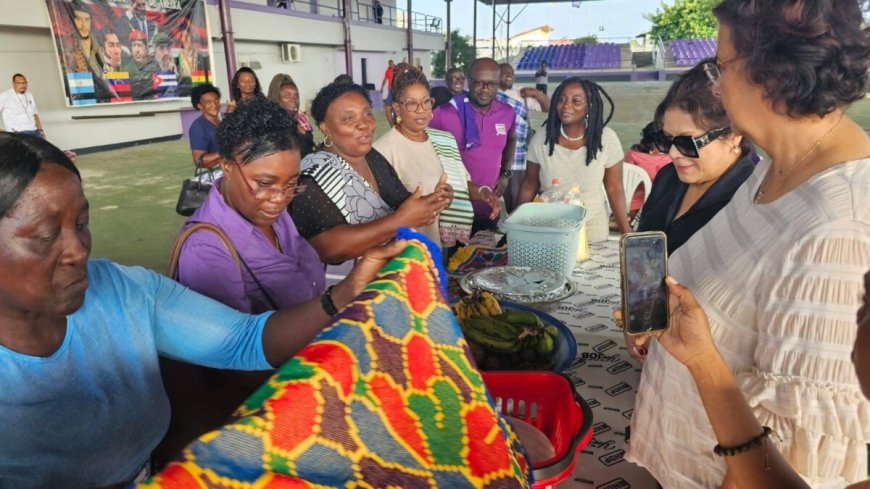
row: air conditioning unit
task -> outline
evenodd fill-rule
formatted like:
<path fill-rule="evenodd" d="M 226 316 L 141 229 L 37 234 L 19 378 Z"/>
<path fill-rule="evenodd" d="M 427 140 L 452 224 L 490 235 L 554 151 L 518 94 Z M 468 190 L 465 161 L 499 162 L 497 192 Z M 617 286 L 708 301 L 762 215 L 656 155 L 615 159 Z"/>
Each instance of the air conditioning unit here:
<path fill-rule="evenodd" d="M 285 43 L 280 44 L 281 50 L 281 57 L 282 61 L 286 62 L 297 63 L 301 62 L 301 47 L 299 44 Z"/>

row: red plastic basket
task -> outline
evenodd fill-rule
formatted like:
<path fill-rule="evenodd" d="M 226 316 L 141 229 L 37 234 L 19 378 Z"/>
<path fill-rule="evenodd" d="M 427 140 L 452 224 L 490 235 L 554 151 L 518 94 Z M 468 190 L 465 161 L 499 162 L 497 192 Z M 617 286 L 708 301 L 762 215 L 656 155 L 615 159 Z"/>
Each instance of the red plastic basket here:
<path fill-rule="evenodd" d="M 590 443 L 593 433 L 593 419 L 591 410 L 585 401 L 576 393 L 570 380 L 559 374 L 551 372 L 482 372 L 484 382 L 501 413 L 523 420 L 543 432 L 553 445 L 555 457 L 533 465 L 534 483 L 533 488 L 541 489 L 555 484 L 569 477 L 576 463 L 576 453 Z"/>

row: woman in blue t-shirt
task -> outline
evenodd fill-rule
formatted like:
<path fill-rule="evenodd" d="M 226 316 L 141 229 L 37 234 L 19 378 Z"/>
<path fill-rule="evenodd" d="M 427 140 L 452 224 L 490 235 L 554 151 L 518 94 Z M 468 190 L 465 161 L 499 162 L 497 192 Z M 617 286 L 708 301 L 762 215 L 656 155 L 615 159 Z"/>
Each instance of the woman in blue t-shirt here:
<path fill-rule="evenodd" d="M 194 121 L 189 130 L 189 140 L 193 161 L 197 169 L 196 174 L 202 177 L 202 183 L 213 184 L 222 174 L 220 167 L 220 158 L 217 140 L 217 128 L 221 119 L 221 94 L 218 88 L 208 83 L 204 83 L 194 87 L 191 92 L 191 103 L 193 107 L 201 112 L 201 116 Z"/>
<path fill-rule="evenodd" d="M 368 251 L 349 276 L 326 293 L 291 309 L 257 315 L 242 314 L 147 269 L 117 265 L 105 259 L 90 260 L 89 207 L 78 170 L 60 150 L 42 139 L 0 132 L 0 276 L 0 460 L 0 487 L 35 487 L 92 488 L 127 483 L 147 474 L 151 452 L 166 432 L 169 422 L 169 405 L 160 377 L 158 355 L 210 367 L 253 370 L 277 367 L 287 361 L 329 323 L 330 311 L 348 304 L 403 245 L 398 243 Z"/>

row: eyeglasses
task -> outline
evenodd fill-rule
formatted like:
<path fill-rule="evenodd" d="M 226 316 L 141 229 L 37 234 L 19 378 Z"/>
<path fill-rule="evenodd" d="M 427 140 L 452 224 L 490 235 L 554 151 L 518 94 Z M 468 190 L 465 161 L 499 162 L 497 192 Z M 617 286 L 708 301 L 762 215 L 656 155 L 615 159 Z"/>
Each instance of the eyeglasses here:
<path fill-rule="evenodd" d="M 704 70 L 711 82 L 715 84 L 719 83 L 721 73 L 726 66 L 740 58 L 740 56 L 736 56 L 729 60 L 724 62 L 720 62 L 717 57 L 715 63 L 708 62 L 703 65 Z"/>
<path fill-rule="evenodd" d="M 491 91 L 497 89 L 499 85 L 499 81 L 484 81 L 469 79 L 473 88 L 478 89 L 486 90 L 487 91 Z"/>
<path fill-rule="evenodd" d="M 435 99 L 431 97 L 426 98 L 419 102 L 415 100 L 410 99 L 400 103 L 406 111 L 411 112 L 415 112 L 421 107 L 425 110 L 430 110 L 434 107 Z"/>
<path fill-rule="evenodd" d="M 654 136 L 653 141 L 656 148 L 663 153 L 667 154 L 673 145 L 682 154 L 687 157 L 694 158 L 698 158 L 700 149 L 707 145 L 719 137 L 730 132 L 730 127 L 723 127 L 714 129 L 699 137 L 683 136 L 670 137 L 659 131 Z"/>
<path fill-rule="evenodd" d="M 304 192 L 306 185 L 298 185 L 298 181 L 291 183 L 284 187 L 267 186 L 257 182 L 258 187 L 256 189 L 251 187 L 247 177 L 244 173 L 241 166 L 237 161 L 233 160 L 233 162 L 237 167 L 248 191 L 254 199 L 268 201 L 274 200 L 277 196 L 281 200 L 288 200 Z"/>

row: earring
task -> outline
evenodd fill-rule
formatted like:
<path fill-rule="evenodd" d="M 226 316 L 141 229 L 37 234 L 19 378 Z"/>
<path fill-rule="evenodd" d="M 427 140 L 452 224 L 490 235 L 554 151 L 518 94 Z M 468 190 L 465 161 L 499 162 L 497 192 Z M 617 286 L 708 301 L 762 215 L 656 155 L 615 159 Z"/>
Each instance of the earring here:
<path fill-rule="evenodd" d="M 400 115 L 396 115 L 395 119 L 395 123 L 397 124 L 401 124 L 402 123 L 402 119 Z"/>
<path fill-rule="evenodd" d="M 323 145 L 328 148 L 333 146 L 333 142 L 329 139 L 329 136 L 325 136 L 323 141 Z"/>
<path fill-rule="evenodd" d="M 735 146 L 732 148 L 732 152 L 736 154 L 739 154 L 741 152 L 741 148 L 739 146 Z"/>
<path fill-rule="evenodd" d="M 584 118 L 584 124 L 588 126 L 590 117 L 588 113 L 588 111 Z"/>

